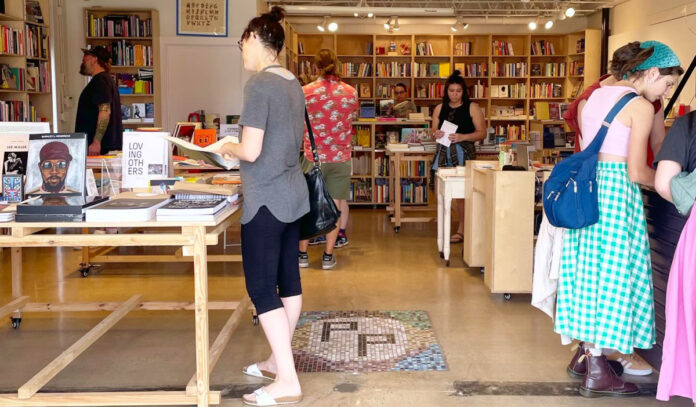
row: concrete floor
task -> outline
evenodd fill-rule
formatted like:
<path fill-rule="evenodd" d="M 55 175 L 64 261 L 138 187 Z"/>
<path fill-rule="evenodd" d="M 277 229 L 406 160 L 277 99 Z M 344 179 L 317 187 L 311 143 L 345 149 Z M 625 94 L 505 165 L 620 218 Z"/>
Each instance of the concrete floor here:
<path fill-rule="evenodd" d="M 451 268 L 446 268 L 436 249 L 436 225 L 406 224 L 396 236 L 382 210 L 353 210 L 349 231 L 350 245 L 337 251 L 339 266 L 333 271 L 320 271 L 320 246 L 309 249 L 312 268 L 303 270 L 304 310 L 428 310 L 450 370 L 446 372 L 399 372 L 359 374 L 317 373 L 300 375 L 305 399 L 302 405 L 329 406 L 536 406 L 540 404 L 562 406 L 694 406 L 688 399 L 674 399 L 669 403 L 656 402 L 652 397 L 586 400 L 580 397 L 502 396 L 461 396 L 454 387 L 455 381 L 526 382 L 571 382 L 564 370 L 572 354 L 569 347 L 561 347 L 559 337 L 552 332 L 552 320 L 529 305 L 530 295 L 516 295 L 509 301 L 487 292 L 479 269 L 464 269 L 459 253 L 462 246 L 455 245 Z M 49 383 L 44 390 L 155 389 L 183 389 L 195 369 L 193 312 L 133 312 Z M 84 279 L 77 273 L 80 252 L 69 249 L 27 249 L 24 253 L 24 292 L 37 302 L 81 301 L 121 301 L 138 292 L 147 300 L 191 300 L 193 295 L 191 266 L 186 264 L 110 265 Z M 0 392 L 12 392 L 106 315 L 97 313 L 27 314 L 19 330 L 13 330 L 8 323 L 0 322 Z M 224 406 L 242 405 L 236 395 L 261 383 L 240 374 L 241 367 L 265 357 L 268 351 L 261 328 L 251 325 L 251 318 L 240 325 L 210 379 L 214 387 L 225 389 Z M 240 264 L 210 264 L 210 300 L 237 300 L 245 290 Z M 6 249 L 0 258 L 0 305 L 10 301 L 10 254 Z M 211 312 L 211 339 L 222 326 L 230 313 L 218 311 Z M 228 240 L 237 239 L 238 233 L 230 233 Z M 655 383 L 656 376 L 641 380 Z"/>

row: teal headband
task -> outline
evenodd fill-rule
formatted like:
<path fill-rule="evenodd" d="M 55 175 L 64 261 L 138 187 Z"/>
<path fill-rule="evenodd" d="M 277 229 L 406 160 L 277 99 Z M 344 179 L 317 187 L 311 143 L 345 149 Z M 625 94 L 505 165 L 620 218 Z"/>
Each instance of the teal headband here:
<path fill-rule="evenodd" d="M 628 73 L 632 74 L 638 71 L 647 70 L 654 67 L 657 68 L 664 68 L 680 66 L 681 65 L 679 60 L 675 53 L 666 45 L 657 41 L 645 41 L 640 44 L 640 48 L 644 49 L 651 48 L 655 48 L 651 56 L 637 67 Z M 624 79 L 627 79 L 628 74 L 624 75 Z"/>

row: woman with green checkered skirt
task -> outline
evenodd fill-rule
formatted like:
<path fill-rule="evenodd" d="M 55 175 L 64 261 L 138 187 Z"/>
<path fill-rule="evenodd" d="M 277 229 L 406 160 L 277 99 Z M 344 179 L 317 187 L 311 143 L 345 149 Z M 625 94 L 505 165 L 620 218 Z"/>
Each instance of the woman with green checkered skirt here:
<path fill-rule="evenodd" d="M 632 91 L 642 96 L 634 99 L 619 113 L 611 124 L 600 152 L 597 173 L 599 208 L 599 222 L 588 227 L 567 231 L 564 238 L 558 285 L 555 332 L 585 343 L 568 366 L 569 373 L 585 377 L 579 392 L 588 397 L 637 395 L 639 389 L 633 384 L 622 381 L 610 367 L 601 349 L 612 349 L 629 355 L 636 348 L 650 349 L 655 342 L 655 329 L 651 262 L 647 229 L 639 185 L 653 186 L 655 171 L 646 165 L 646 155 L 654 117 L 653 102 L 666 95 L 683 72 L 678 59 L 669 47 L 659 42 L 630 43 L 614 52 L 610 71 L 617 78 L 617 83 L 596 89 L 584 104 L 579 104 L 578 119 L 583 136 L 582 149 L 592 142 L 607 114 L 621 97 Z"/>

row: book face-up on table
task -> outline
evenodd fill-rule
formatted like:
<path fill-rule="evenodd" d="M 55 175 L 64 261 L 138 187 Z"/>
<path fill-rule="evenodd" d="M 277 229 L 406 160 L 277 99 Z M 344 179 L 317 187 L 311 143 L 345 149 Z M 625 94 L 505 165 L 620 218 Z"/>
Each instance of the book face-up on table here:
<path fill-rule="evenodd" d="M 234 159 L 226 160 L 221 154 L 217 153 L 225 143 L 229 143 L 238 144 L 239 142 L 236 137 L 228 136 L 212 144 L 205 147 L 201 147 L 197 145 L 178 138 L 167 136 L 166 139 L 177 146 L 179 152 L 184 154 L 188 157 L 195 160 L 200 160 L 215 166 L 228 170 L 239 168 L 239 159 Z"/>
<path fill-rule="evenodd" d="M 123 137 L 122 172 L 122 186 L 125 188 L 148 188 L 150 180 L 166 178 L 170 177 L 172 169 L 169 142 L 166 140 L 170 133 L 162 132 L 124 132 Z"/>
<path fill-rule="evenodd" d="M 89 222 L 97 222 L 101 221 L 110 222 L 142 222 L 152 220 L 156 217 L 156 210 L 171 201 L 171 197 L 158 195 L 158 197 L 148 199 L 144 198 L 115 198 L 105 203 L 89 209 L 86 212 L 85 219 Z"/>

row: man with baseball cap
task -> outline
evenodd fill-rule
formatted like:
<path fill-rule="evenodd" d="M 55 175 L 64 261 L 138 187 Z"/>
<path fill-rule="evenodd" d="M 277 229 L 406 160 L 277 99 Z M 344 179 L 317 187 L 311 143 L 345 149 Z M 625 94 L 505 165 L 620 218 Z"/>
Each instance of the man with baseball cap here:
<path fill-rule="evenodd" d="M 121 107 L 117 84 L 110 73 L 110 53 L 104 46 L 97 46 L 90 49 L 83 49 L 83 58 L 79 73 L 92 78 L 82 92 L 79 99 L 75 125 L 75 132 L 82 132 L 88 134 L 88 152 L 90 156 L 105 154 L 113 150 L 121 150 L 123 127 L 121 117 Z"/>
<path fill-rule="evenodd" d="M 58 194 L 77 193 L 80 192 L 65 185 L 67 175 L 72 158 L 68 147 L 65 143 L 58 141 L 53 141 L 44 145 L 39 152 L 39 161 L 38 165 L 41 173 L 43 182 L 40 187 L 26 193 L 28 194 Z"/>

